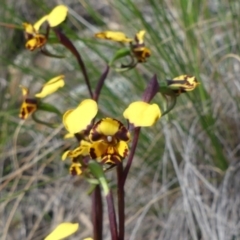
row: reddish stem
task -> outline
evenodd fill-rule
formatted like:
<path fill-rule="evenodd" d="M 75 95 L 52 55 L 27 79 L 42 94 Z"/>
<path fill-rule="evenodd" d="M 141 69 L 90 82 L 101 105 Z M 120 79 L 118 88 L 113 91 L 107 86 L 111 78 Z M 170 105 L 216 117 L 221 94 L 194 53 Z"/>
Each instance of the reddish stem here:
<path fill-rule="evenodd" d="M 124 240 L 125 226 L 125 197 L 124 188 L 124 184 L 121 184 L 122 181 L 121 180 L 123 176 L 123 167 L 122 163 L 117 166 L 118 188 L 118 213 L 119 231 L 119 240 Z"/>
<path fill-rule="evenodd" d="M 108 64 L 105 70 L 101 76 L 98 82 L 93 98 L 97 103 L 98 101 L 98 99 L 102 88 L 105 80 L 107 77 L 109 71 L 109 67 Z"/>
<path fill-rule="evenodd" d="M 111 190 L 110 190 L 108 194 L 106 196 L 107 205 L 108 209 L 108 214 L 109 218 L 110 228 L 112 240 L 118 240 L 117 226 L 116 217 L 115 211 L 113 198 Z"/>
<path fill-rule="evenodd" d="M 59 30 L 58 29 L 54 29 L 54 31 L 60 42 L 63 45 L 72 52 L 72 53 L 76 58 L 81 69 L 87 86 L 89 93 L 91 97 L 92 99 L 93 97 L 93 95 L 89 79 L 87 73 L 86 68 L 79 53 L 73 44 L 67 36 Z"/>
<path fill-rule="evenodd" d="M 99 185 L 97 185 L 92 195 L 92 220 L 93 224 L 94 240 L 102 240 L 102 226 L 103 220 L 102 205 L 102 201 L 101 190 Z"/>
<path fill-rule="evenodd" d="M 137 145 L 139 137 L 140 131 L 140 129 L 142 128 L 138 127 L 134 129 L 134 137 L 132 143 L 130 155 L 129 155 L 127 163 L 122 175 L 123 175 L 122 177 L 121 184 L 124 189 L 124 185 L 128 174 L 132 163 L 135 152 Z"/>

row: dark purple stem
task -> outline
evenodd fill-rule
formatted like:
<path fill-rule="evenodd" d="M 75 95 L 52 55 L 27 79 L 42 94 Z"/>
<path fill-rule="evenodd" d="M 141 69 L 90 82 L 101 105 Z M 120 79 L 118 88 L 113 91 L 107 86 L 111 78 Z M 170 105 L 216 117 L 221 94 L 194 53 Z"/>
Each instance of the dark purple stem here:
<path fill-rule="evenodd" d="M 103 220 L 102 205 L 102 201 L 101 190 L 99 185 L 97 185 L 92 194 L 92 220 L 93 224 L 94 240 L 102 240 L 102 226 Z"/>
<path fill-rule="evenodd" d="M 122 163 L 120 164 L 118 164 L 117 168 L 118 186 L 118 213 L 119 231 L 119 240 L 124 240 L 125 226 L 125 197 L 124 188 L 124 184 L 120 184 L 122 183 L 123 171 L 123 167 Z"/>
<path fill-rule="evenodd" d="M 109 218 L 110 228 L 112 240 L 118 240 L 117 226 L 115 210 L 114 205 L 112 193 L 110 190 L 109 192 L 106 196 L 107 205 L 108 209 L 108 214 Z"/>
<path fill-rule="evenodd" d="M 122 180 L 121 181 L 121 185 L 124 187 L 125 182 L 129 171 L 132 163 L 135 152 L 137 145 L 139 137 L 140 131 L 140 129 L 142 128 L 138 127 L 134 129 L 134 137 L 132 143 L 130 155 L 129 155 L 127 163 L 125 168 L 123 172 Z"/>
<path fill-rule="evenodd" d="M 93 97 L 93 95 L 89 79 L 87 73 L 86 68 L 79 53 L 73 44 L 65 34 L 63 33 L 58 29 L 53 29 L 61 44 L 62 44 L 68 49 L 69 49 L 76 58 L 81 69 L 87 86 L 89 93 L 91 97 L 92 99 Z"/>
<path fill-rule="evenodd" d="M 109 70 L 109 67 L 108 64 L 105 70 L 101 76 L 98 82 L 93 98 L 97 103 L 98 101 L 98 99 L 102 88 L 105 80 L 108 74 Z"/>
<path fill-rule="evenodd" d="M 148 84 L 143 94 L 142 99 L 145 102 L 149 103 L 158 92 L 159 90 L 159 83 L 158 83 L 156 74 L 155 73 L 153 77 L 152 77 L 148 83 Z"/>

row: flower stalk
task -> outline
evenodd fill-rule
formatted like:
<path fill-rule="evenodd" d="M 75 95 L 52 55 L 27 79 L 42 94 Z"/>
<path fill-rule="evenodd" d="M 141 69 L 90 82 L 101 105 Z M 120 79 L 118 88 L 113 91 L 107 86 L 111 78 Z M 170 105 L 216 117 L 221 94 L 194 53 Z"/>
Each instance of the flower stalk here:
<path fill-rule="evenodd" d="M 89 92 L 90 97 L 93 98 L 93 94 L 90 82 L 88 76 L 86 68 L 84 63 L 81 57 L 81 56 L 73 44 L 67 36 L 62 32 L 58 29 L 54 29 L 54 31 L 59 40 L 61 44 L 65 46 L 76 58 L 81 70 L 84 77 L 85 82 Z"/>
<path fill-rule="evenodd" d="M 103 216 L 102 201 L 101 190 L 99 184 L 97 184 L 92 194 L 92 216 L 93 230 L 94 240 L 102 240 L 103 220 Z"/>
<path fill-rule="evenodd" d="M 119 239 L 124 240 L 125 226 L 125 198 L 124 185 L 122 184 L 123 170 L 123 165 L 122 163 L 117 166 L 117 180 L 118 190 L 117 188 L 118 194 L 118 223 L 119 225 L 118 230 L 119 234 L 118 235 Z"/>
<path fill-rule="evenodd" d="M 105 81 L 109 72 L 109 68 L 110 69 L 108 65 L 107 66 L 105 70 L 101 76 L 98 82 L 93 98 L 97 103 L 100 95 L 100 93 L 101 91 Z"/>
<path fill-rule="evenodd" d="M 140 133 L 141 128 L 139 127 L 138 127 L 134 129 L 134 136 L 132 142 L 131 149 L 127 162 L 126 166 L 123 172 L 123 176 L 122 177 L 120 186 L 123 188 L 124 188 L 124 185 L 130 169 L 135 153 L 137 146 Z"/>

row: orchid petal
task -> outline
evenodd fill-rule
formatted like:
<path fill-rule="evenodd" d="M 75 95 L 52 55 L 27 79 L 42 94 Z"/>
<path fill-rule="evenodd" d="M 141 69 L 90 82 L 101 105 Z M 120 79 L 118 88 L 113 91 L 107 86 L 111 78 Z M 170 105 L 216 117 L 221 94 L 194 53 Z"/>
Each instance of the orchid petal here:
<path fill-rule="evenodd" d="M 55 7 L 50 13 L 47 17 L 47 20 L 50 26 L 51 27 L 55 27 L 63 22 L 66 18 L 68 12 L 68 8 L 66 6 L 62 5 L 59 5 Z"/>
<path fill-rule="evenodd" d="M 23 97 L 26 97 L 28 95 L 29 91 L 29 89 L 28 88 L 21 85 L 18 86 L 21 88 Z"/>
<path fill-rule="evenodd" d="M 50 80 L 45 84 L 44 84 L 42 89 L 40 93 L 35 94 L 35 97 L 39 98 L 43 98 L 55 92 L 60 88 L 64 86 L 65 82 L 64 84 L 64 75 L 59 75 L 61 76 L 58 76 Z"/>
<path fill-rule="evenodd" d="M 142 30 L 138 32 L 135 36 L 136 42 L 139 44 L 144 44 L 144 37 L 146 33 L 146 31 L 144 30 Z"/>
<path fill-rule="evenodd" d="M 28 34 L 32 35 L 35 34 L 35 30 L 32 24 L 28 23 L 23 23 L 24 31 Z"/>
<path fill-rule="evenodd" d="M 126 35 L 124 33 L 120 32 L 108 31 L 104 31 L 106 32 L 100 32 L 95 34 L 95 37 L 102 39 L 112 40 L 113 41 L 125 43 L 128 43 L 133 41 L 133 39 L 126 37 Z"/>
<path fill-rule="evenodd" d="M 48 15 L 46 15 L 44 16 L 36 22 L 33 26 L 34 30 L 37 32 L 39 32 L 39 30 L 42 24 L 48 19 Z"/>
<path fill-rule="evenodd" d="M 79 227 L 79 224 L 77 223 L 62 223 L 58 225 L 44 240 L 60 240 L 71 235 L 77 231 Z"/>
<path fill-rule="evenodd" d="M 151 126 L 160 118 L 161 114 L 160 108 L 159 108 L 157 104 L 149 104 L 145 102 L 141 101 L 137 101 L 139 102 L 134 102 L 130 104 L 123 114 L 124 118 L 128 119 L 130 123 L 131 123 L 136 127 L 146 127 Z"/>
<path fill-rule="evenodd" d="M 69 132 L 70 133 L 77 133 L 81 131 L 86 129 L 89 124 L 90 124 L 92 119 L 96 116 L 98 109 L 97 103 L 93 100 L 91 99 L 87 99 L 83 101 L 82 101 L 76 109 L 72 109 L 67 111 L 63 116 L 63 123 L 65 127 Z"/>

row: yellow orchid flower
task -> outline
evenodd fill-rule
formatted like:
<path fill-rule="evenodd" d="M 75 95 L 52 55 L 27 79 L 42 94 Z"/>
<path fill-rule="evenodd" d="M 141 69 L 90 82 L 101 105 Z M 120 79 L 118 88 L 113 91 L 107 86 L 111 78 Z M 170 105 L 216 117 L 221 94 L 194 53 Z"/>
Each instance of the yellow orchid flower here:
<path fill-rule="evenodd" d="M 79 227 L 79 224 L 77 223 L 71 223 L 65 222 L 67 223 L 62 223 L 57 226 L 44 240 L 60 240 L 65 238 L 71 235 L 77 231 Z"/>
<path fill-rule="evenodd" d="M 184 92 L 192 91 L 193 90 L 200 84 L 197 80 L 195 76 L 185 75 L 181 75 L 171 80 L 166 80 L 167 82 L 168 88 L 169 88 L 175 93 L 178 95 Z"/>
<path fill-rule="evenodd" d="M 146 59 L 150 57 L 151 56 L 151 52 L 150 49 L 149 49 L 145 47 L 135 47 L 137 48 L 133 48 L 132 50 L 134 54 L 134 55 L 138 61 L 139 62 L 146 62 Z"/>
<path fill-rule="evenodd" d="M 137 101 L 130 104 L 123 114 L 124 118 L 128 119 L 130 123 L 134 125 L 136 127 L 147 127 L 151 126 L 161 117 L 161 113 L 160 109 L 157 104 L 149 104 L 145 102 L 141 101 Z"/>
<path fill-rule="evenodd" d="M 27 119 L 31 114 L 37 110 L 38 106 L 38 98 L 43 98 L 53 93 L 58 90 L 58 89 L 64 85 L 64 79 L 63 81 L 64 76 L 62 75 L 61 75 L 49 80 L 46 84 L 44 84 L 42 89 L 40 93 L 35 94 L 35 98 L 30 98 L 28 97 L 29 93 L 29 89 L 25 87 L 20 85 L 21 90 L 22 88 L 23 101 L 21 106 L 20 111 L 19 117 L 22 119 Z"/>
<path fill-rule="evenodd" d="M 139 62 L 146 62 L 146 59 L 151 56 L 151 52 L 149 48 L 145 47 L 144 38 L 146 32 L 145 30 L 141 30 L 135 35 L 134 39 L 126 37 L 126 36 L 124 33 L 120 32 L 108 31 L 100 32 L 95 34 L 95 37 L 102 39 L 112 40 L 112 41 L 124 43 L 130 43 L 130 45 L 131 51 L 133 55 L 137 60 Z M 132 65 L 135 66 L 135 64 Z"/>
<path fill-rule="evenodd" d="M 79 147 L 78 147 L 73 150 L 68 150 L 63 153 L 62 158 L 63 162 L 67 157 L 68 159 L 68 157 L 73 159 L 78 157 L 79 156 L 85 156 L 89 155 L 89 151 L 91 144 L 91 143 L 87 142 L 89 141 L 81 140 L 80 143 Z"/>
<path fill-rule="evenodd" d="M 131 46 L 132 51 L 134 55 L 138 61 L 139 62 L 146 62 L 146 58 L 147 58 L 151 56 L 151 52 L 149 48 L 145 47 L 144 38 L 146 31 L 144 30 L 140 30 L 135 36 L 135 42 L 132 43 Z"/>
<path fill-rule="evenodd" d="M 50 27 L 54 27 L 58 25 L 64 21 L 67 15 L 68 10 L 66 6 L 62 5 L 58 5 L 60 6 L 55 7 L 49 14 L 44 16 L 34 24 L 27 23 L 23 23 L 24 30 L 25 34 L 25 37 L 27 41 L 25 45 L 25 47 L 31 51 L 35 50 L 35 49 L 43 47 L 46 43 L 47 41 L 47 37 L 39 32 L 41 27 L 43 23 L 47 21 Z"/>
<path fill-rule="evenodd" d="M 86 99 L 81 102 L 76 109 L 71 109 L 66 112 L 63 116 L 63 123 L 65 127 L 68 131 L 70 133 L 77 133 L 86 129 L 89 124 L 90 124 L 92 119 L 96 116 L 98 109 L 97 102 L 91 99 Z"/>
<path fill-rule="evenodd" d="M 72 150 L 68 150 L 63 153 L 62 158 L 63 162 L 66 158 L 71 158 L 72 163 L 70 166 L 69 170 L 70 174 L 74 176 L 77 175 L 81 175 L 82 173 L 82 159 L 78 157 L 82 157 L 89 156 L 89 154 L 91 143 L 87 141 L 81 139 L 79 147 L 76 148 Z"/>
<path fill-rule="evenodd" d="M 117 164 L 121 162 L 123 158 L 127 157 L 128 151 L 128 147 L 127 143 L 130 139 L 130 134 L 124 125 L 119 121 L 115 119 L 111 118 L 103 118 L 94 125 L 90 131 L 89 138 L 92 143 L 90 147 L 90 151 L 89 153 L 92 159 L 96 159 L 102 163 L 113 164 Z"/>
<path fill-rule="evenodd" d="M 22 119 L 26 120 L 31 114 L 37 110 L 37 99 L 33 98 L 28 98 L 29 90 L 29 89 L 21 85 L 19 87 L 22 89 L 23 101 L 21 106 L 20 109 L 19 117 Z"/>

